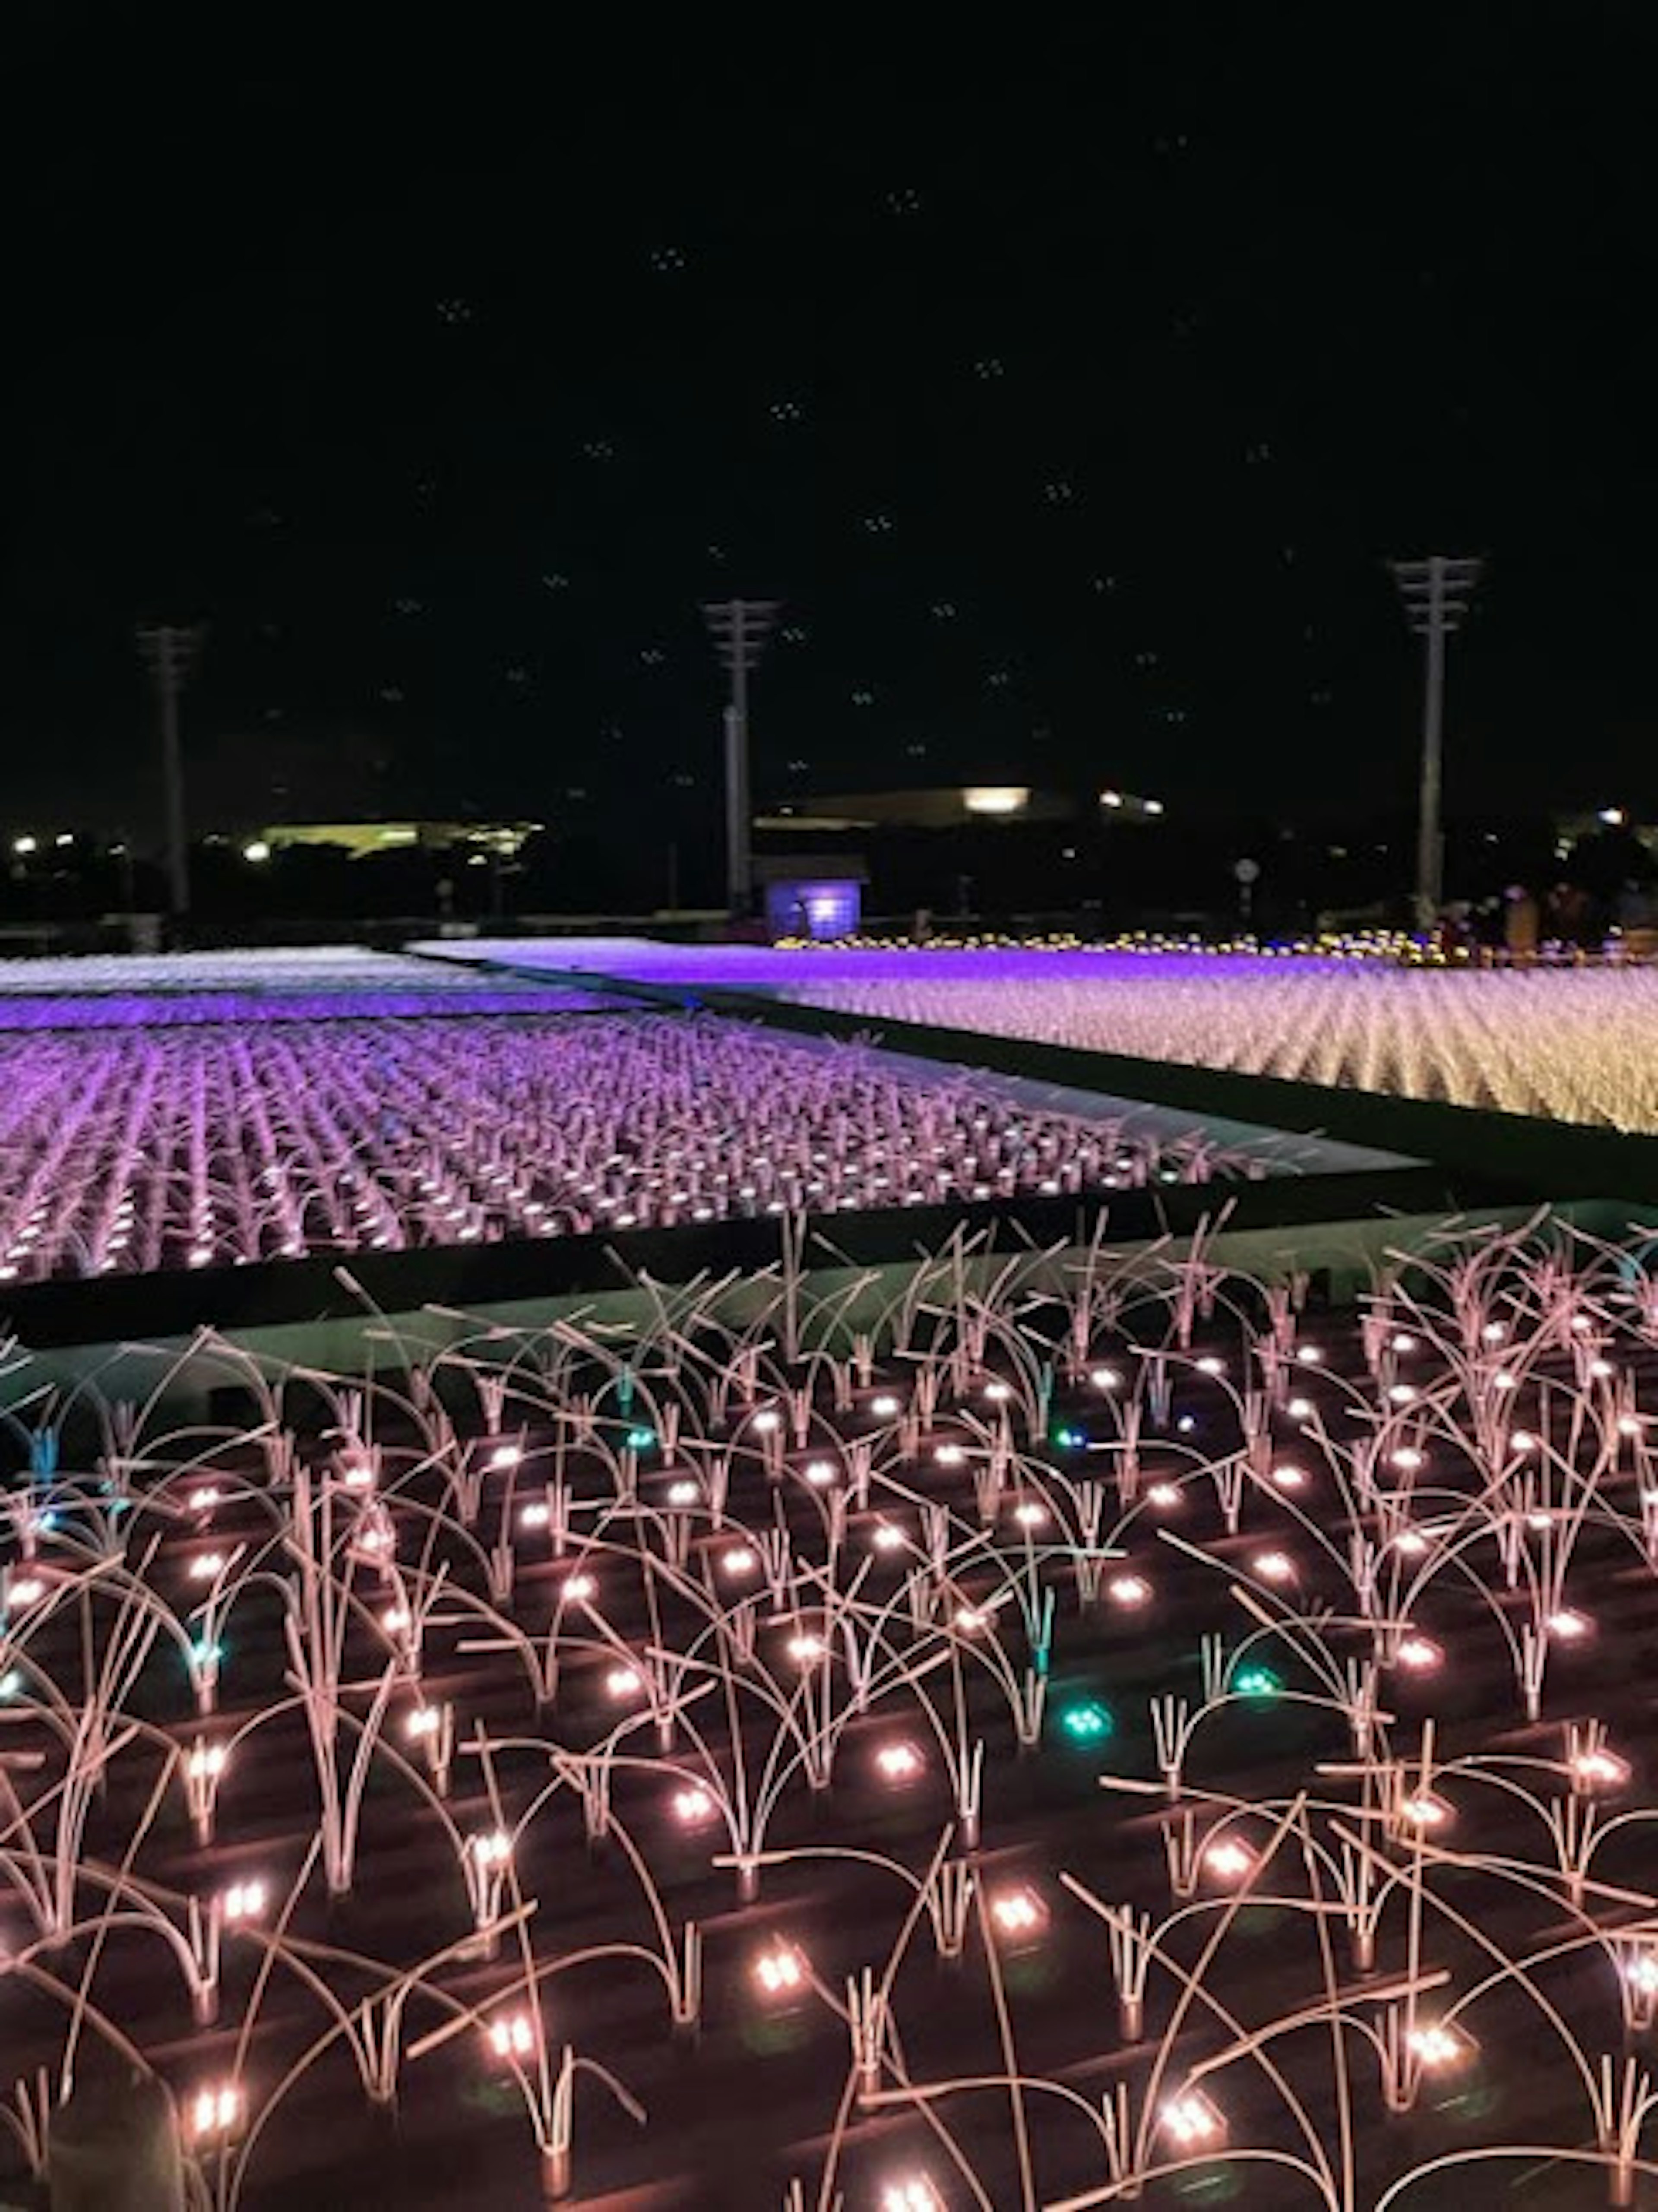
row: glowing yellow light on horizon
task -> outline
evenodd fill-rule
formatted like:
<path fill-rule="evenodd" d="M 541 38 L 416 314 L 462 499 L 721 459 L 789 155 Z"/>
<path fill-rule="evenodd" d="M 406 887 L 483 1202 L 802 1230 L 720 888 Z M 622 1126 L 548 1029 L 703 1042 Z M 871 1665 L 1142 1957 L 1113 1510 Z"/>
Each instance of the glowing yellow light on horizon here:
<path fill-rule="evenodd" d="M 1029 801 L 1030 791 L 1029 787 L 976 787 L 965 789 L 963 803 L 969 814 L 999 817 L 1010 816 L 1024 811 Z"/>

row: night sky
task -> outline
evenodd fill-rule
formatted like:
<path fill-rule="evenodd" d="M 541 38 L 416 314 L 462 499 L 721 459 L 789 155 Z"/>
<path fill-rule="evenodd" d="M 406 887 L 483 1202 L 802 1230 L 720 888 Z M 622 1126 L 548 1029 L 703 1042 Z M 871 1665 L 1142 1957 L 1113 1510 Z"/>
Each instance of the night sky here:
<path fill-rule="evenodd" d="M 212 634 L 187 712 L 197 820 L 474 809 L 610 825 L 713 794 L 720 694 L 697 602 L 742 592 L 787 603 L 754 697 L 760 793 L 992 779 L 1155 792 L 1187 813 L 1277 809 L 1291 819 L 1399 801 L 1412 778 L 1416 665 L 1381 558 L 1433 550 L 1489 555 L 1489 579 L 1453 662 L 1453 810 L 1658 802 L 1658 678 L 1652 653 L 1658 171 L 1649 4 L 1365 6 L 1111 6 L 1074 31 L 1031 12 L 896 41 L 878 19 L 699 17 L 665 45 L 637 13 L 574 47 L 562 10 L 450 11 L 417 50 L 410 15 L 269 15 L 222 49 L 116 8 L 43 9 L 10 40 L 5 634 L 6 821 L 142 819 L 148 711 L 129 634 L 140 616 L 206 619 Z"/>

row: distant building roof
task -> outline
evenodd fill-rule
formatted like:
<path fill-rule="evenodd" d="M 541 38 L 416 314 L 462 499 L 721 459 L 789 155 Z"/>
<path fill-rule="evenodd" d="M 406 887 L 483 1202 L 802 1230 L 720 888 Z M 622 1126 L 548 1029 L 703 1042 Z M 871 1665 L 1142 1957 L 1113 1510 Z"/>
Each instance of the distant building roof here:
<path fill-rule="evenodd" d="M 833 833 L 877 829 L 945 830 L 977 823 L 1074 821 L 1084 810 L 1072 794 L 1008 784 L 926 787 L 823 795 L 778 804 L 755 821 L 757 830 Z M 1155 817 L 1163 811 L 1161 803 L 1110 787 L 1099 793 L 1097 805 L 1125 818 Z"/>
<path fill-rule="evenodd" d="M 528 837 L 544 825 L 533 822 L 465 823 L 438 821 L 369 822 L 284 823 L 266 827 L 260 831 L 260 840 L 273 851 L 290 847 L 331 847 L 345 849 L 355 859 L 398 849 L 441 850 L 471 847 L 510 858 L 516 854 Z"/>

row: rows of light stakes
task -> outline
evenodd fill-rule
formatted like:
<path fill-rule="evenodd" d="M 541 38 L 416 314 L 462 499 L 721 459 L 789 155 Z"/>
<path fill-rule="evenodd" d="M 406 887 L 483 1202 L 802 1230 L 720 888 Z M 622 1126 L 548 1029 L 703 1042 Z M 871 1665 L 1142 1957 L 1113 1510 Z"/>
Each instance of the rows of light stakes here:
<path fill-rule="evenodd" d="M 296 1259 L 311 1251 L 372 1251 L 973 1200 L 1063 1194 L 1262 1173 L 1261 1159 L 1192 1135 L 1162 1139 L 1111 1113 L 1092 1119 L 1020 1105 L 963 1073 L 904 1072 L 855 1043 L 823 1051 L 709 1017 L 587 1014 L 211 1024 L 125 1035 L 0 1035 L 0 1282 Z"/>
<path fill-rule="evenodd" d="M 1198 1065 L 1649 1132 L 1658 1130 L 1658 969 L 1648 964 L 1489 972 L 1459 969 L 1415 972 L 1385 963 L 1326 956 L 1276 961 L 1254 956 L 1005 951 L 799 956 L 780 984 L 788 995 L 842 1012 Z"/>
<path fill-rule="evenodd" d="M 380 2104 L 452 2035 L 471 2033 L 522 2093 L 550 2198 L 572 2187 L 576 2085 L 594 2079 L 642 2119 L 623 2081 L 564 2036 L 580 2011 L 545 1994 L 556 1970 L 526 1875 L 547 1806 L 574 1803 L 590 1842 L 616 1841 L 638 1885 L 647 1941 L 595 1947 L 587 1963 L 647 1959 L 677 2028 L 701 2019 L 704 1947 L 616 1800 L 622 1782 L 652 1780 L 680 1833 L 754 1905 L 770 1869 L 832 1870 L 839 1844 L 774 1846 L 774 1816 L 793 1792 L 817 1807 L 837 1770 L 949 1814 L 919 1865 L 862 1847 L 914 1902 L 892 1954 L 837 1984 L 807 1942 L 772 1923 L 747 1974 L 753 2001 L 840 2020 L 856 2094 L 827 2138 L 822 2202 L 858 2164 L 859 2120 L 902 2109 L 937 2131 L 948 2085 L 911 2079 L 899 2031 L 908 1947 L 982 1965 L 1044 1941 L 1062 1905 L 1099 1921 L 1123 2039 L 1147 2061 L 1098 2111 L 1098 2185 L 1067 2203 L 1105 2203 L 1217 2154 L 1283 2158 L 1228 2108 L 1227 2071 L 1311 2019 L 1370 2049 L 1385 2111 L 1414 2111 L 1424 2077 L 1473 2063 L 1485 1978 L 1456 1996 L 1434 1939 L 1456 1955 L 1471 1933 L 1440 1875 L 1452 1869 L 1567 1905 L 1575 1933 L 1500 1961 L 1497 1981 L 1533 1999 L 1587 2098 L 1594 2151 L 1540 2147 L 1602 2168 L 1611 2203 L 1631 2203 L 1653 2085 L 1637 2057 L 1594 2064 L 1542 1988 L 1552 1957 L 1604 1954 L 1619 2033 L 1646 2033 L 1658 2008 L 1658 1898 L 1600 1871 L 1658 1808 L 1606 1809 L 1636 1779 L 1599 1716 L 1543 1722 L 1552 1667 L 1595 1635 L 1576 1563 L 1607 1541 L 1658 1572 L 1658 1486 L 1635 1376 L 1658 1340 L 1658 1289 L 1638 1254 L 1550 1230 L 1458 1240 L 1379 1283 L 1357 1322 L 1310 1328 L 1297 1285 L 1239 1279 L 1205 1242 L 1123 1260 L 1102 1246 L 974 1268 L 962 1238 L 859 1328 L 850 1293 L 778 1270 L 773 1300 L 737 1323 L 708 1292 L 639 1294 L 647 1317 L 623 1340 L 579 1327 L 410 1352 L 406 1382 L 276 1374 L 224 1343 L 193 1349 L 246 1394 L 246 1425 L 169 1443 L 162 1410 L 84 1401 L 100 1448 L 72 1472 L 66 1423 L 10 1369 L 30 1480 L 5 1496 L 9 1556 L 0 1572 L 0 1699 L 39 1764 L 0 1760 L 0 1878 L 25 1938 L 0 1954 L 0 1976 L 85 1954 L 61 1990 L 75 2026 L 96 2014 L 102 1938 L 119 1921 L 167 1947 L 203 2031 L 220 2021 L 227 1942 L 290 1965 L 316 1897 L 353 1893 L 369 1771 L 395 1778 L 456 1871 L 455 1933 L 419 1960 L 389 1960 L 370 2015 L 330 1986 L 328 1945 L 306 1939 L 304 1985 Z M 1108 1759 L 1129 1734 L 1121 1707 L 1085 1686 L 1052 1695 L 1056 1655 L 1151 1632 L 1175 1581 L 1214 1598 L 1193 1692 L 1159 1691 L 1147 1704 L 1145 1771 L 1102 1774 L 1102 1863 L 1121 1879 L 1121 1806 L 1154 1807 L 1170 1910 L 1112 1901 L 1069 1867 L 1010 1872 L 981 1850 L 1003 1773 L 984 1759 L 987 1730 Z M 211 1864 L 242 1763 L 281 1716 L 303 1725 L 311 1780 L 297 1874 L 244 1868 L 212 1893 L 172 1887 L 153 1794 L 113 1866 L 86 1842 L 126 1759 L 159 1759 Z M 1241 1905 L 1259 1899 L 1345 1934 L 1352 1982 L 1325 1962 L 1292 2013 L 1218 2038 L 1183 1942 L 1200 1926 L 1206 1971 Z M 234 2204 L 287 2091 L 238 2065 L 178 2086 L 210 2202 Z M 1239 1794 L 1205 1759 L 1233 1716 L 1297 1705 L 1318 1717 L 1323 1754 L 1291 1796 Z M 1510 1671 L 1527 1735 L 1455 1750 L 1423 1712 L 1452 1647 Z M 531 1698 L 547 1787 L 518 1802 L 465 1686 L 507 1667 Z M 287 1660 L 285 1695 L 222 1711 L 239 1624 L 274 1603 Z M 1333 2118 L 1275 2079 L 1306 2142 L 1297 2168 L 1340 2212 L 1356 2205 L 1329 2142 Z M 152 1652 L 173 1650 L 191 1695 L 171 1723 L 141 1717 L 136 1687 Z M 956 2156 L 879 2182 L 872 2203 L 950 2206 Z M 1495 1851 L 1451 1848 L 1471 1807 L 1519 1805 Z M 309 1445 L 296 1441 L 291 1402 L 322 1390 L 332 1418 Z M 486 2001 L 459 1995 L 449 1970 L 483 1960 L 501 1971 Z M 1041 2202 L 1028 2130 L 1011 2140 L 1024 2202 Z M 32 2164 L 42 2148 L 20 2099 L 6 2115 Z M 418 2038 L 404 2029 L 416 2002 L 444 2020 Z M 992 2071 L 1031 2092 L 1010 2045 Z"/>

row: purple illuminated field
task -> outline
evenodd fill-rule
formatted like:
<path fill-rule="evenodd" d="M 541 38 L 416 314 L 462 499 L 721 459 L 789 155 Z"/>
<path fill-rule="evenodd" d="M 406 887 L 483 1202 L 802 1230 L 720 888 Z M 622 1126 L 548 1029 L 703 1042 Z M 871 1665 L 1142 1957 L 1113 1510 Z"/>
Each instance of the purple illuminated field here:
<path fill-rule="evenodd" d="M 615 939 L 469 946 L 472 957 L 490 951 L 520 969 L 581 969 L 654 981 L 763 991 L 862 1016 L 1033 1039 L 1163 1061 L 1184 1062 L 1639 1131 L 1658 1131 L 1658 968 L 1639 965 L 1492 971 L 1403 969 L 1385 960 L 1054 950 L 827 949 L 674 946 Z"/>
<path fill-rule="evenodd" d="M 0 1281 L 234 1264 L 265 1259 L 748 1218 L 1092 1190 L 1266 1172 L 1263 1162 L 1189 1136 L 1162 1139 L 1103 1115 L 1095 1121 L 1020 1106 L 967 1074 L 902 1073 L 856 1046 L 823 1049 L 711 1018 L 659 1015 L 495 1016 L 468 1002 L 463 1018 L 216 1023 L 121 1034 L 0 1036 Z"/>
<path fill-rule="evenodd" d="M 580 1012 L 609 1003 L 599 995 L 507 973 L 476 977 L 465 967 L 346 948 L 46 958 L 0 963 L 0 1034 L 17 1030 L 154 1028 L 206 1022 L 246 1023 L 536 1010 Z"/>
<path fill-rule="evenodd" d="M 422 1342 L 378 1334 L 372 1375 L 291 1369 L 216 1339 L 64 1403 L 9 1363 L 0 1579 L 0 2185 L 39 2185 L 58 2103 L 102 2063 L 158 2076 L 175 2101 L 196 2205 L 265 2212 L 295 2204 L 513 2209 L 568 2200 L 654 2212 L 962 2212 L 1230 2203 L 1251 2212 L 1418 2212 L 1655 2202 L 1658 1724 L 1644 1670 L 1658 1575 L 1658 1285 L 1649 1250 L 1607 1249 L 1543 1221 L 1512 1236 L 1447 1237 L 1377 1279 L 1363 1310 L 1302 1311 L 1297 1282 L 1240 1276 L 1217 1247 L 1024 1254 L 989 1276 L 947 1253 L 897 1286 L 824 1289 L 776 1268 L 735 1314 L 717 1287 L 637 1292 L 630 1320 Z M 214 1418 L 190 1426 L 167 1394 L 211 1371 Z M 125 2159 L 159 2180 L 173 2154 L 162 2124 Z"/>

